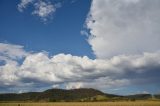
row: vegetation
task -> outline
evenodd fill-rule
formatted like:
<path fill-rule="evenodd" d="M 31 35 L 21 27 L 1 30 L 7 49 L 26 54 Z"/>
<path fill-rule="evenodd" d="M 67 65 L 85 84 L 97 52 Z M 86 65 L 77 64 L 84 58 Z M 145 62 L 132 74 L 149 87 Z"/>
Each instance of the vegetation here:
<path fill-rule="evenodd" d="M 152 95 L 150 94 L 134 94 L 136 95 L 131 95 L 127 96 L 129 99 L 134 100 L 146 100 L 152 98 Z"/>
<path fill-rule="evenodd" d="M 154 98 L 160 99 L 160 94 L 157 94 L 153 96 L 156 97 Z"/>
<path fill-rule="evenodd" d="M 101 102 L 108 101 L 106 102 L 123 101 L 129 101 L 146 100 L 153 100 L 152 97 L 153 99 L 152 95 L 148 94 L 141 94 L 125 96 L 121 96 L 109 94 L 107 94 L 97 90 L 89 88 L 82 88 L 80 89 L 73 89 L 69 90 L 59 89 L 50 89 L 43 92 L 33 92 L 17 94 L 12 93 L 8 94 L 0 94 L 0 102 L 16 102 L 14 101 L 23 102 Z M 158 101 L 160 100 L 158 95 L 155 95 L 154 98 L 154 100 Z"/>
<path fill-rule="evenodd" d="M 20 101 L 39 102 L 37 101 L 46 102 L 73 102 L 90 101 L 94 101 L 101 100 L 103 98 L 104 100 L 109 97 L 118 97 L 115 95 L 106 94 L 100 91 L 93 89 L 89 88 L 91 89 L 81 88 L 83 89 L 73 89 L 69 90 L 59 89 L 50 89 L 43 92 L 33 92 L 17 94 L 0 94 L 0 101 Z"/>

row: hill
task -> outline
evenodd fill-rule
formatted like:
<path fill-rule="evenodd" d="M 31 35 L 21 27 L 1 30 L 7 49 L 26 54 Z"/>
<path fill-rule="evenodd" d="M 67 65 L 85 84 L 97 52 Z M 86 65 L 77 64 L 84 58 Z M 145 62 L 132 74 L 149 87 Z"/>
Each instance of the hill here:
<path fill-rule="evenodd" d="M 153 96 L 157 99 L 160 99 L 160 94 L 156 94 Z"/>
<path fill-rule="evenodd" d="M 80 89 L 72 89 L 68 90 L 62 89 L 51 89 L 41 92 L 32 92 L 16 94 L 15 93 L 1 94 L 0 95 L 0 102 L 7 101 L 14 101 L 31 102 L 83 102 L 88 101 L 86 102 L 97 101 L 128 101 L 143 100 L 147 100 L 152 99 L 152 95 L 148 94 L 140 94 L 124 96 L 120 96 L 111 94 L 107 94 L 102 92 L 101 91 L 90 88 L 82 88 Z M 154 94 L 155 98 L 159 98 L 160 96 L 160 95 L 155 95 Z"/>
<path fill-rule="evenodd" d="M 130 95 L 126 97 L 129 98 L 131 100 L 145 100 L 153 98 L 152 97 L 152 95 L 150 94 L 137 94 L 133 95 Z"/>
<path fill-rule="evenodd" d="M 109 98 L 118 97 L 118 96 L 110 94 L 106 94 L 100 91 L 90 88 L 83 88 L 79 89 L 73 89 L 69 90 L 59 89 L 50 89 L 43 92 L 32 92 L 17 94 L 12 93 L 6 94 L 0 94 L 0 101 L 37 101 L 50 102 L 69 101 L 98 101 L 105 100 Z"/>

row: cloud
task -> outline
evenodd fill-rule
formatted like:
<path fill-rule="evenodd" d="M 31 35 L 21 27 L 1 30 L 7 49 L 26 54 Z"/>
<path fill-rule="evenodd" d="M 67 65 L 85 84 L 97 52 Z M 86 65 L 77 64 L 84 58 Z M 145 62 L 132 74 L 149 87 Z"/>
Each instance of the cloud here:
<path fill-rule="evenodd" d="M 0 82 L 1 86 L 7 86 L 16 85 L 20 82 L 18 82 L 19 78 L 16 74 L 16 73 L 19 69 L 18 67 L 18 63 L 17 61 L 25 57 L 31 53 L 25 51 L 23 46 L 17 45 L 13 45 L 5 43 L 0 43 L 0 61 L 4 61 L 4 64 L 1 64 L 0 67 L 0 78 L 1 78 Z"/>
<path fill-rule="evenodd" d="M 5 57 L 14 59 L 19 58 L 25 57 L 25 56 L 29 54 L 23 49 L 25 47 L 18 45 L 13 45 L 4 43 L 0 43 L 0 56 L 4 56 L 5 54 Z"/>
<path fill-rule="evenodd" d="M 33 3 L 34 0 L 21 0 L 21 1 L 18 5 L 18 10 L 21 12 L 23 12 L 23 8 L 24 10 L 29 4 Z"/>
<path fill-rule="evenodd" d="M 79 56 L 74 56 L 70 54 L 59 54 L 51 56 L 48 56 L 47 52 L 40 52 L 36 53 L 26 52 L 23 48 L 23 46 L 16 45 L 10 44 L 6 44 L 0 43 L 5 47 L 1 47 L 0 55 L 6 53 L 6 55 L 1 55 L 1 57 L 8 57 L 8 54 L 11 54 L 11 57 L 16 57 L 18 54 L 12 54 L 11 50 L 12 51 L 21 51 L 20 54 L 25 58 L 20 65 L 18 60 L 13 59 L 9 58 L 11 62 L 6 61 L 6 63 L 0 66 L 0 89 L 5 88 L 12 88 L 13 91 L 20 89 L 25 91 L 37 89 L 45 87 L 45 88 L 50 87 L 58 87 L 65 86 L 68 90 L 69 88 L 90 87 L 100 89 L 100 90 L 116 88 L 120 87 L 129 86 L 133 84 L 136 85 L 146 85 L 153 84 L 158 85 L 160 78 L 159 79 L 160 71 L 160 52 L 150 53 L 145 53 L 142 55 L 129 55 L 131 56 L 123 55 L 115 56 L 110 59 L 91 59 L 86 56 L 81 57 Z M 4 52 L 2 48 L 4 48 L 11 52 Z"/>
<path fill-rule="evenodd" d="M 52 15 L 56 10 L 56 7 L 49 2 L 48 3 L 41 1 L 39 2 L 34 4 L 35 8 L 35 10 L 31 13 L 34 15 L 36 15 L 40 17 L 43 21 L 47 21 L 47 17 Z"/>
<path fill-rule="evenodd" d="M 20 12 L 24 12 L 22 11 L 27 8 L 27 6 L 31 5 L 31 6 L 35 7 L 34 8 L 32 12 L 32 15 L 36 15 L 36 16 L 40 17 L 41 20 L 45 22 L 49 19 L 51 19 L 53 14 L 57 11 L 55 10 L 60 7 L 60 3 L 54 4 L 53 4 L 50 2 L 46 0 L 21 0 L 21 1 L 18 5 L 18 9 Z"/>
<path fill-rule="evenodd" d="M 106 91 L 104 90 L 108 89 L 113 88 L 111 89 L 116 88 L 120 88 L 118 87 L 129 85 L 130 81 L 126 79 L 116 79 L 114 80 L 108 77 L 101 77 L 97 79 L 93 79 L 93 81 L 87 82 L 71 82 L 70 84 L 70 82 L 66 84 L 66 88 L 69 89 L 85 88 L 94 88 L 102 90 Z"/>
<path fill-rule="evenodd" d="M 86 21 L 86 25 L 89 30 L 90 34 L 88 41 L 91 46 L 94 53 L 97 57 L 98 58 L 111 58 L 112 56 L 121 55 L 128 55 L 143 54 L 143 52 L 155 52 L 159 50 L 160 40 L 160 20 L 159 22 L 160 14 L 159 8 L 160 1 L 158 0 L 153 0 L 155 1 L 149 0 L 92 0 L 91 9 L 90 7 L 90 12 Z"/>

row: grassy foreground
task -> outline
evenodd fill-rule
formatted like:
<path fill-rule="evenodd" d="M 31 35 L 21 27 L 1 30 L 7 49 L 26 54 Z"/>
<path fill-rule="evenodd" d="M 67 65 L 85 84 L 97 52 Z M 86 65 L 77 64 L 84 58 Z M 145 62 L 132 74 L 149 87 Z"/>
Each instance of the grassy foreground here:
<path fill-rule="evenodd" d="M 149 102 L 145 101 L 140 101 L 138 102 L 67 102 L 51 103 L 0 103 L 0 106 L 160 106 L 160 102 L 156 101 L 147 101 Z"/>

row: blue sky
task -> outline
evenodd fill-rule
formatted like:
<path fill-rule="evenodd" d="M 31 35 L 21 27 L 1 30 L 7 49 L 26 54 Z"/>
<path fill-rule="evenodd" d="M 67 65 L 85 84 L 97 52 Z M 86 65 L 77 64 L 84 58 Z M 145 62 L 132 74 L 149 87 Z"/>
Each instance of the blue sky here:
<path fill-rule="evenodd" d="M 160 86 L 159 82 L 160 70 L 160 35 L 159 37 L 160 31 L 160 1 L 158 0 L 99 0 L 10 0 L 0 0 L 0 79 L 0 93 L 11 92 L 43 91 L 44 89 L 54 88 L 73 89 L 78 88 L 93 88 L 101 90 L 108 93 L 118 94 L 122 95 L 140 93 L 160 93 Z"/>
<path fill-rule="evenodd" d="M 10 1 L 6 0 L 2 0 L 0 1 L 1 7 L 0 12 L 2 13 L 0 17 L 1 17 L 0 24 L 1 22 L 0 29 L 1 29 L 0 34 L 0 41 L 2 42 L 6 42 L 15 44 L 24 45 L 26 49 L 27 50 L 40 51 L 45 50 L 43 51 L 47 51 L 52 54 L 65 53 L 70 53 L 74 55 L 77 55 L 82 56 L 86 55 L 92 58 L 94 58 L 94 56 L 91 49 L 86 40 L 87 40 L 86 36 L 81 35 L 80 31 L 84 29 L 84 25 L 87 15 L 88 14 L 91 2 L 90 0 L 79 0 L 72 3 L 70 0 L 61 0 L 61 3 L 62 7 L 57 9 L 56 13 L 51 17 L 54 19 L 50 19 L 45 23 L 38 17 L 31 15 L 32 7 L 29 7 L 22 13 L 18 11 L 17 6 L 20 1 L 18 0 Z M 50 2 L 54 2 L 54 0 L 53 1 Z"/>

